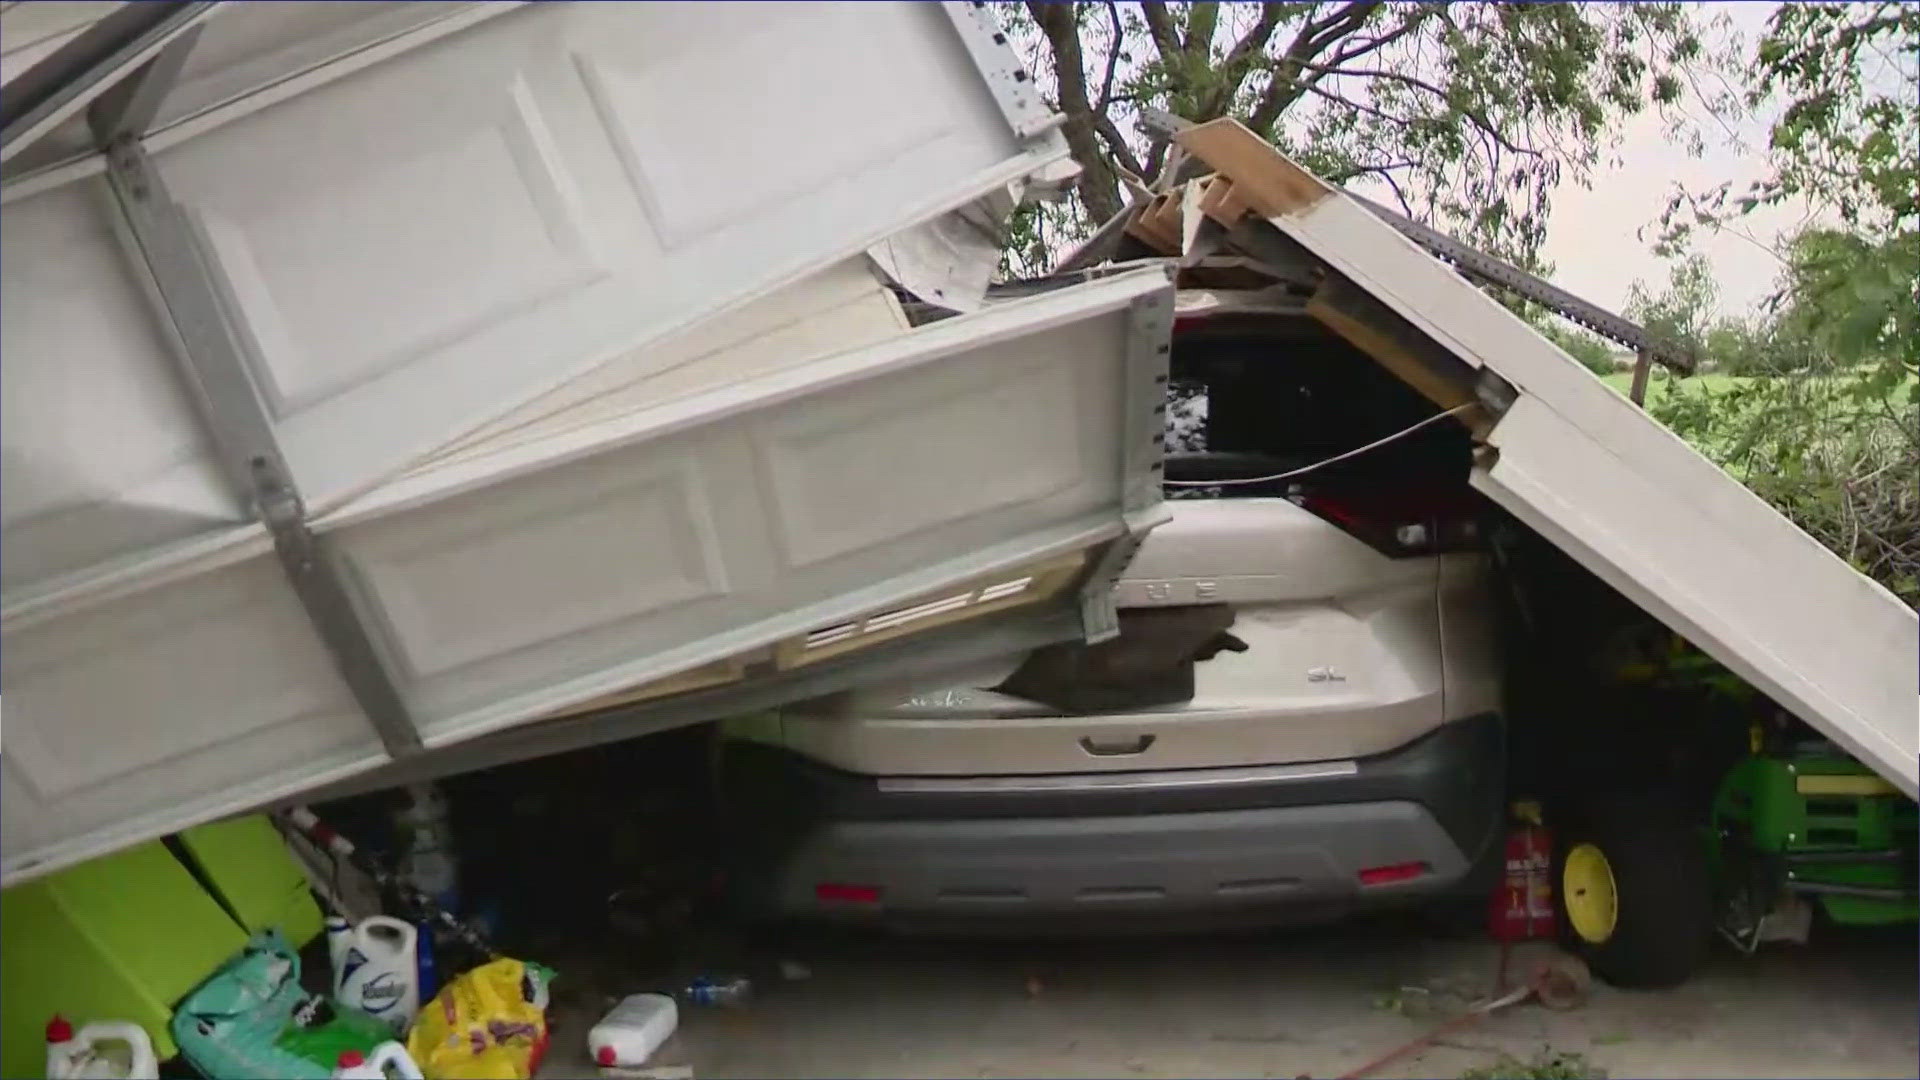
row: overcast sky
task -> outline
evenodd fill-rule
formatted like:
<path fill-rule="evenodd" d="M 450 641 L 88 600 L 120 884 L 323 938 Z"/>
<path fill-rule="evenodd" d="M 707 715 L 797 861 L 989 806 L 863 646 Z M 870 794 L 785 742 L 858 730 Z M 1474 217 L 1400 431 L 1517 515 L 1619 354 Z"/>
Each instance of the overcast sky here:
<path fill-rule="evenodd" d="M 1737 189 L 1765 174 L 1763 151 L 1776 110 L 1734 126 L 1731 135 L 1709 121 L 1705 153 L 1695 158 L 1668 137 L 1662 118 L 1647 112 L 1627 124 L 1614 157 L 1619 164 L 1595 169 L 1590 190 L 1566 182 L 1554 193 L 1544 256 L 1556 266 L 1555 283 L 1582 297 L 1617 311 L 1625 307 L 1629 287 L 1637 278 L 1657 287 L 1665 283 L 1669 266 L 1651 252 L 1656 223 L 1676 180 L 1697 191 L 1731 180 Z M 1716 271 L 1722 311 L 1732 314 L 1754 309 L 1770 291 L 1779 265 L 1774 257 L 1747 241 L 1725 234 L 1702 238 L 1698 246 Z M 1701 5 L 1706 16 L 1725 15 L 1733 31 L 1742 36 L 1748 56 L 1776 3 L 1710 3 Z M 1757 211 L 1748 222 L 1753 236 L 1767 243 L 1800 223 L 1802 210 Z M 1642 226 L 1649 226 L 1645 240 L 1635 234 Z"/>

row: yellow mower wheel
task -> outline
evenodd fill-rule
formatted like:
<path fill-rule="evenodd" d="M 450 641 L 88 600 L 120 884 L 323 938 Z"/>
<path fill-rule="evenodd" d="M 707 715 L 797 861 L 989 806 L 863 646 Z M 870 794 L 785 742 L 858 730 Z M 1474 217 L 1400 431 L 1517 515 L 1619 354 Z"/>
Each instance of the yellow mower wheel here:
<path fill-rule="evenodd" d="M 1580 843 L 1571 847 L 1564 858 L 1560 884 L 1570 928 L 1584 942 L 1594 945 L 1603 944 L 1612 937 L 1618 920 L 1618 895 L 1611 867 L 1604 852 L 1594 843 Z"/>
<path fill-rule="evenodd" d="M 1711 938 L 1713 893 L 1705 839 L 1691 812 L 1681 804 L 1655 793 L 1618 793 L 1583 801 L 1584 805 L 1566 807 L 1565 819 L 1553 825 L 1558 846 L 1553 875 L 1563 946 L 1586 962 L 1592 974 L 1619 988 L 1666 988 L 1683 983 L 1705 958 Z"/>

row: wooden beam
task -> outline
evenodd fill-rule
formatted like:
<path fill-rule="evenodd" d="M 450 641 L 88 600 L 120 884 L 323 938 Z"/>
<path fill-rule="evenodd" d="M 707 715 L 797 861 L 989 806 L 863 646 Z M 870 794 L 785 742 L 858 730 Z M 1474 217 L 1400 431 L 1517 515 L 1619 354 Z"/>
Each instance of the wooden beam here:
<path fill-rule="evenodd" d="M 1127 233 L 1140 241 L 1160 255 L 1178 255 L 1180 250 L 1180 233 L 1176 230 L 1169 232 L 1160 224 L 1167 202 L 1174 197 L 1163 192 L 1137 204 L 1137 210 L 1127 227 Z"/>
<path fill-rule="evenodd" d="M 1158 196 L 1149 209 L 1155 233 L 1171 240 L 1171 254 L 1181 254 L 1183 188 L 1175 188 Z"/>
<path fill-rule="evenodd" d="M 1334 193 L 1334 189 L 1299 167 L 1237 120 L 1223 118 L 1186 128 L 1175 137 L 1177 142 L 1232 182 L 1232 189 L 1244 204 L 1267 218 L 1289 215 L 1308 208 Z"/>
<path fill-rule="evenodd" d="M 1441 408 L 1450 409 L 1473 404 L 1456 417 L 1480 438 L 1492 427 L 1492 417 L 1476 402 L 1470 369 L 1373 298 L 1340 277 L 1328 275 L 1305 306 L 1307 314 L 1335 332 Z"/>
<path fill-rule="evenodd" d="M 1200 212 L 1231 230 L 1249 211 L 1248 205 L 1230 178 L 1218 174 L 1208 179 L 1199 204 Z"/>

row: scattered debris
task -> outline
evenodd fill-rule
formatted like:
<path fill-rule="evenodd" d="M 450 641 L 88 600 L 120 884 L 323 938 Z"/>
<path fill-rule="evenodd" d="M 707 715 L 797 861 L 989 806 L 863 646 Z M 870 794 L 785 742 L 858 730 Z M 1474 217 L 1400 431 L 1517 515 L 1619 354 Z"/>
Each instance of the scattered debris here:
<path fill-rule="evenodd" d="M 1625 1044 L 1632 1041 L 1633 1036 L 1625 1032 L 1617 1031 L 1598 1035 L 1591 1038 L 1590 1042 L 1596 1046 L 1608 1046 Z"/>
<path fill-rule="evenodd" d="M 1357 1080 L 1372 1073 L 1394 1061 L 1429 1047 L 1458 1029 L 1471 1025 L 1487 1015 L 1522 1001 L 1535 994 L 1535 987 L 1528 985 L 1478 1004 L 1442 1023 L 1428 1032 L 1344 1074 L 1339 1080 Z"/>
<path fill-rule="evenodd" d="M 752 981 L 742 975 L 719 979 L 706 976 L 695 977 L 685 988 L 679 996 L 684 1000 L 697 1005 L 732 1007 L 741 1007 L 748 1003 L 752 995 Z"/>
<path fill-rule="evenodd" d="M 1374 1009 L 1417 1020 L 1458 1015 L 1484 996 L 1484 987 L 1476 987 L 1469 980 L 1441 978 L 1428 979 L 1425 985 L 1402 985 L 1376 995 L 1371 1003 Z"/>
<path fill-rule="evenodd" d="M 1503 1054 L 1492 1064 L 1476 1068 L 1460 1074 L 1459 1080 L 1606 1080 L 1608 1073 L 1579 1053 L 1543 1050 L 1527 1062 Z"/>
<path fill-rule="evenodd" d="M 1540 1002 L 1548 1008 L 1560 1011 L 1570 1010 L 1585 1003 L 1591 992 L 1592 976 L 1588 967 L 1580 958 L 1564 953 L 1557 953 L 1536 965 L 1528 980 Z"/>
<path fill-rule="evenodd" d="M 1428 988 L 1416 986 L 1402 986 L 1378 996 L 1373 1000 L 1373 1007 L 1377 1010 L 1404 1016 L 1424 1015 L 1432 1009 L 1432 994 Z"/>

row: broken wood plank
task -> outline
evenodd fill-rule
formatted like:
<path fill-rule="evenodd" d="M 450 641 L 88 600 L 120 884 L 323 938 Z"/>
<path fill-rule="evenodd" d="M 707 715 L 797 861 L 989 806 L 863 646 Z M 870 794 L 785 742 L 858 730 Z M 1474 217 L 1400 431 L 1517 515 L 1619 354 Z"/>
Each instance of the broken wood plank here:
<path fill-rule="evenodd" d="M 1179 233 L 1166 231 L 1159 225 L 1159 214 L 1169 195 L 1159 194 L 1139 205 L 1139 210 L 1127 228 L 1127 233 L 1162 255 L 1177 255 L 1179 251 Z"/>
<path fill-rule="evenodd" d="M 1250 208 L 1269 218 L 1301 212 L 1333 194 L 1335 190 L 1294 164 L 1236 119 L 1223 118 L 1188 127 L 1175 136 L 1177 142 L 1232 182 L 1233 189 Z"/>
<path fill-rule="evenodd" d="M 1173 241 L 1172 253 L 1177 255 L 1180 251 L 1183 189 L 1176 189 L 1159 195 L 1150 211 L 1155 231 Z"/>
<path fill-rule="evenodd" d="M 1199 204 L 1200 212 L 1228 229 L 1233 228 L 1248 211 L 1249 207 L 1237 190 L 1231 178 L 1217 174 L 1206 181 L 1206 189 Z"/>

